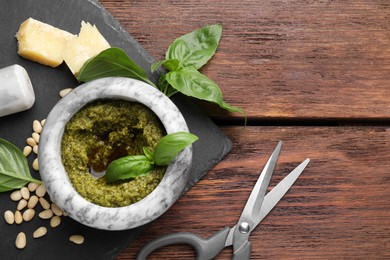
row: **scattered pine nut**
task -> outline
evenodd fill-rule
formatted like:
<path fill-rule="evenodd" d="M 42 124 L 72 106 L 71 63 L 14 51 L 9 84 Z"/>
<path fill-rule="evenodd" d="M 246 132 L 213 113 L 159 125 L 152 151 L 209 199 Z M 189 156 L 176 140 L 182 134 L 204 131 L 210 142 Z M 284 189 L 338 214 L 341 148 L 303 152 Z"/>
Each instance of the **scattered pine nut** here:
<path fill-rule="evenodd" d="M 50 225 L 53 229 L 54 228 L 60 225 L 61 221 L 61 218 L 58 216 L 57 215 L 53 216 L 50 220 Z"/>
<path fill-rule="evenodd" d="M 30 193 L 27 187 L 23 187 L 20 189 L 21 193 L 23 199 L 28 200 L 30 197 Z"/>
<path fill-rule="evenodd" d="M 38 145 L 35 145 L 32 149 L 35 154 L 37 155 L 38 153 Z"/>
<path fill-rule="evenodd" d="M 15 190 L 15 191 L 11 193 L 10 197 L 12 201 L 20 201 L 18 200 L 22 199 L 22 195 L 20 190 Z"/>
<path fill-rule="evenodd" d="M 34 120 L 33 123 L 33 131 L 39 134 L 40 134 L 42 130 L 42 126 L 40 122 L 38 120 Z"/>
<path fill-rule="evenodd" d="M 38 158 L 35 158 L 32 164 L 32 168 L 36 171 L 40 170 L 39 169 L 39 165 Z"/>
<path fill-rule="evenodd" d="M 47 209 L 39 213 L 39 217 L 42 219 L 49 219 L 53 217 L 53 215 L 54 215 L 52 210 L 51 209 Z"/>
<path fill-rule="evenodd" d="M 28 203 L 27 200 L 23 199 L 21 199 L 18 204 L 17 206 L 17 210 L 21 211 L 22 210 L 26 207 Z"/>
<path fill-rule="evenodd" d="M 32 137 L 37 144 L 38 144 L 40 139 L 40 135 L 39 134 L 34 132 L 33 134 L 32 132 Z"/>
<path fill-rule="evenodd" d="M 39 185 L 39 183 L 34 182 L 30 182 L 27 187 L 28 187 L 28 188 L 30 192 L 34 192 L 37 188 Z"/>
<path fill-rule="evenodd" d="M 84 241 L 84 237 L 81 235 L 73 235 L 69 237 L 69 240 L 74 243 L 77 244 L 82 244 Z"/>
<path fill-rule="evenodd" d="M 21 224 L 23 221 L 23 217 L 20 211 L 16 210 L 18 211 L 15 211 L 14 218 L 16 224 Z"/>
<path fill-rule="evenodd" d="M 31 146 L 32 147 L 38 144 L 37 143 L 34 139 L 35 138 L 30 137 L 28 139 L 27 137 L 27 141 L 26 139 L 27 144 Z"/>
<path fill-rule="evenodd" d="M 6 222 L 7 223 L 11 225 L 12 224 L 15 222 L 15 217 L 13 212 L 9 210 L 7 210 L 6 212 L 5 210 L 4 217 L 4 218 Z"/>
<path fill-rule="evenodd" d="M 13 191 L 10 195 L 11 200 L 17 202 L 17 210 L 14 212 L 10 210 L 6 210 L 4 213 L 4 218 L 7 224 L 19 224 L 31 221 L 35 215 L 35 208 L 38 203 L 38 201 L 44 210 L 38 214 L 41 219 L 50 219 L 50 227 L 55 228 L 61 224 L 61 216 L 67 216 L 67 213 L 63 211 L 54 203 L 52 203 L 44 198 L 47 191 L 44 185 L 35 182 L 31 182 L 23 188 Z M 23 156 L 28 157 L 32 152 L 38 155 L 38 144 L 40 140 L 40 133 L 42 132 L 46 119 L 42 120 L 43 121 L 34 120 L 32 125 L 34 133 L 26 140 L 27 144 L 23 150 Z M 24 232 L 20 232 L 17 236 L 15 242 L 15 246 L 19 249 L 25 248 L 27 244 L 26 234 Z M 47 234 L 47 227 L 41 226 L 33 232 L 33 238 L 39 238 Z M 80 244 L 84 243 L 84 237 L 81 235 L 73 235 L 68 238 L 69 240 L 76 244 Z M 39 165 L 38 158 L 34 158 L 32 166 L 35 171 L 39 171 Z M 66 94 L 64 89 L 62 93 L 65 97 Z M 73 89 L 68 89 L 68 94 Z M 31 194 L 35 191 L 35 195 Z"/>
<path fill-rule="evenodd" d="M 34 196 L 31 196 L 28 202 L 27 207 L 31 209 L 35 208 L 35 207 L 37 204 L 39 199 L 38 198 L 36 195 L 32 195 Z"/>
<path fill-rule="evenodd" d="M 24 211 L 23 215 L 21 216 L 23 216 L 23 220 L 27 222 L 31 220 L 32 220 L 32 219 L 35 215 L 35 210 L 33 209 L 26 209 L 28 210 Z"/>
<path fill-rule="evenodd" d="M 44 236 L 44 234 L 45 236 L 47 232 L 47 228 L 42 226 L 43 227 L 40 227 L 36 230 L 33 232 L 33 238 L 39 238 Z"/>
<path fill-rule="evenodd" d="M 28 145 L 29 146 L 25 146 L 23 150 L 23 154 L 25 157 L 29 157 L 27 156 L 30 155 L 32 151 L 32 147 Z"/>
<path fill-rule="evenodd" d="M 62 98 L 66 96 L 68 94 L 74 89 L 72 88 L 66 88 L 62 90 L 59 92 L 60 97 Z"/>
<path fill-rule="evenodd" d="M 17 236 L 15 243 L 15 245 L 18 249 L 22 249 L 25 248 L 27 240 L 26 242 L 26 236 L 24 232 L 20 232 Z"/>
<path fill-rule="evenodd" d="M 36 192 L 35 190 L 37 196 L 40 197 L 44 197 L 44 196 L 46 193 L 46 189 L 44 185 L 42 184 L 40 184 L 36 190 Z"/>
<path fill-rule="evenodd" d="M 45 208 L 45 210 L 50 208 L 50 204 L 49 203 L 45 198 L 41 197 L 39 199 L 40 205 L 41 205 L 44 210 Z"/>
<path fill-rule="evenodd" d="M 62 216 L 63 212 L 55 203 L 52 203 L 51 205 L 51 209 L 55 215 L 60 216 Z"/>

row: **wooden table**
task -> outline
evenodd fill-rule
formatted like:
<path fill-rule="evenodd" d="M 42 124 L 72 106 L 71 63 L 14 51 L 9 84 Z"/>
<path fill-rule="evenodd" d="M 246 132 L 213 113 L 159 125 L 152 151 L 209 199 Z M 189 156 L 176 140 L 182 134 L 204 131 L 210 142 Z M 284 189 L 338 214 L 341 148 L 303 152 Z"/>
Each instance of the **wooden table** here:
<path fill-rule="evenodd" d="M 162 59 L 168 46 L 176 37 L 208 24 L 221 23 L 224 29 L 219 48 L 214 58 L 201 70 L 221 86 L 226 102 L 246 109 L 249 125 L 244 129 L 241 114 L 228 114 L 212 105 L 199 103 L 233 142 L 232 152 L 190 190 L 164 215 L 148 227 L 138 240 L 130 245 L 116 259 L 133 259 L 142 246 L 153 239 L 172 232 L 187 231 L 206 237 L 225 226 L 233 226 L 237 220 L 262 167 L 278 140 L 284 140 L 284 146 L 271 185 L 275 184 L 301 161 L 307 157 L 311 158 L 311 163 L 289 192 L 249 238 L 253 245 L 252 259 L 390 259 L 390 2 L 386 0 L 323 0 L 319 1 L 303 0 L 214 0 L 161 1 L 157 0 L 100 0 L 104 5 L 130 34 L 157 60 Z M 189 246 L 169 246 L 155 252 L 150 259 L 187 259 L 195 254 Z M 230 259 L 232 248 L 226 248 L 217 259 Z"/>

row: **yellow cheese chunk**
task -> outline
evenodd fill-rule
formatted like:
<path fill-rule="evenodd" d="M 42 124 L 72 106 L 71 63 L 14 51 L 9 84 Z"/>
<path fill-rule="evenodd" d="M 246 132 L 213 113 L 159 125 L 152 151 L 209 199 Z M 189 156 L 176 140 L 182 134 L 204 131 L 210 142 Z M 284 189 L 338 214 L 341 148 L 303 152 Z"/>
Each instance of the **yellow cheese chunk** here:
<path fill-rule="evenodd" d="M 83 21 L 81 24 L 80 32 L 77 38 L 74 38 L 68 41 L 67 45 L 64 51 L 64 60 L 67 65 L 73 74 L 77 75 L 79 71 L 86 61 L 95 56 L 105 49 L 110 48 L 110 45 L 100 33 L 94 24 L 92 25 Z"/>
<path fill-rule="evenodd" d="M 22 23 L 16 35 L 18 42 L 18 54 L 25 58 L 39 63 L 45 65 L 56 67 L 63 62 L 63 53 L 67 43 L 70 40 L 76 38 L 76 36 L 68 32 L 55 27 L 32 18 L 29 18 Z"/>

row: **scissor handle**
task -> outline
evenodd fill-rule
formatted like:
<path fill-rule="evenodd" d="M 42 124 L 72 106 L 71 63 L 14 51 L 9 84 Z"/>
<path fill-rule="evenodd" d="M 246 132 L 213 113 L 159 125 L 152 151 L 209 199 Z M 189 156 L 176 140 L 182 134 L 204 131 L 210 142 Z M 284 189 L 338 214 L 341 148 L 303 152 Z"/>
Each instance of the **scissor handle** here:
<path fill-rule="evenodd" d="M 187 244 L 193 247 L 195 250 L 198 260 L 211 259 L 217 256 L 219 253 L 225 246 L 226 241 L 230 228 L 226 227 L 212 236 L 206 239 L 201 238 L 192 233 L 185 232 L 181 232 L 167 235 L 159 238 L 150 242 L 141 249 L 137 257 L 137 260 L 145 260 L 148 255 L 152 252 L 161 247 L 169 245 L 180 244 Z"/>
<path fill-rule="evenodd" d="M 233 258 L 231 259 L 236 260 L 240 260 L 247 259 L 249 260 L 251 255 L 251 248 L 252 250 L 251 242 L 248 241 L 244 246 L 235 252 L 234 251 Z"/>

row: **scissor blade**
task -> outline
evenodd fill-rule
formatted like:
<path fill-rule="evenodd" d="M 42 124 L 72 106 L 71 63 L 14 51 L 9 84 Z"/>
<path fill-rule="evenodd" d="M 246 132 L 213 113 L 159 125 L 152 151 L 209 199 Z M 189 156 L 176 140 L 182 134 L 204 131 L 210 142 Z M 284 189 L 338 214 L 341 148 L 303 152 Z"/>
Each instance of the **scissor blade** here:
<path fill-rule="evenodd" d="M 255 220 L 259 213 L 263 202 L 264 197 L 266 192 L 276 165 L 281 149 L 282 141 L 280 141 L 271 155 L 264 168 L 260 175 L 260 176 L 255 185 L 245 206 L 240 219 L 239 222 L 244 221 L 248 221 L 248 217 L 251 220 Z"/>
<path fill-rule="evenodd" d="M 280 182 L 266 195 L 263 202 L 260 210 L 260 214 L 258 216 L 255 220 L 254 227 L 256 227 L 269 213 L 276 205 L 287 192 L 294 183 L 298 178 L 310 161 L 309 157 L 298 166 Z"/>
<path fill-rule="evenodd" d="M 262 204 L 272 175 L 281 149 L 282 142 L 280 141 L 271 155 L 269 159 L 259 177 L 251 193 L 240 217 L 234 230 L 233 239 L 233 248 L 234 252 L 239 252 L 248 242 L 248 238 L 251 232 L 256 226 L 254 223 L 257 219 L 258 214 L 259 215 Z"/>

